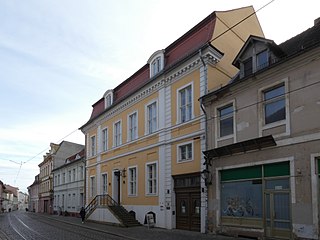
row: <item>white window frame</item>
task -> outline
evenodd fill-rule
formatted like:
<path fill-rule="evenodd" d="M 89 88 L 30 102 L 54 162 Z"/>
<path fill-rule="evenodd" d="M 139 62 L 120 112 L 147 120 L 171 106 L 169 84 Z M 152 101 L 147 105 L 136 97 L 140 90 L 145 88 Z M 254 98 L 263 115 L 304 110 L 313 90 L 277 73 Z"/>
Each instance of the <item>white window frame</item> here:
<path fill-rule="evenodd" d="M 145 104 L 145 133 L 146 135 L 149 134 L 155 133 L 158 129 L 159 112 L 158 109 L 158 101 L 156 100 L 152 100 L 154 101 L 150 101 L 146 106 Z M 154 104 L 156 104 L 155 111 L 156 109 L 156 118 L 155 125 L 156 125 L 154 130 L 150 131 L 149 126 L 150 121 L 149 118 L 149 107 Z"/>
<path fill-rule="evenodd" d="M 105 128 L 101 130 L 101 141 L 102 151 L 104 152 L 108 150 L 108 128 Z"/>
<path fill-rule="evenodd" d="M 146 196 L 157 196 L 158 192 L 158 174 L 159 176 L 158 169 L 158 162 L 156 161 L 152 162 L 150 162 L 146 163 L 145 168 L 145 192 Z M 156 177 L 152 177 L 152 179 L 149 178 L 149 166 L 152 166 L 150 165 L 154 165 L 156 169 L 155 170 Z M 149 189 L 150 186 L 149 183 L 151 181 L 153 182 L 153 186 L 155 186 L 155 192 L 150 192 Z"/>
<path fill-rule="evenodd" d="M 281 126 L 285 126 L 286 130 L 285 132 L 279 134 L 275 134 L 274 137 L 280 137 L 290 135 L 290 122 L 289 101 L 289 93 L 288 95 L 289 89 L 288 82 L 288 78 L 285 78 L 281 80 L 265 86 L 259 89 L 258 88 L 258 93 L 260 101 L 259 108 L 259 137 L 263 136 L 263 131 L 269 129 Z M 265 91 L 274 87 L 283 84 L 284 84 L 285 90 L 285 103 L 286 119 L 271 123 L 267 124 L 265 124 L 265 118 L 264 105 L 265 107 L 264 100 L 264 93 Z"/>
<path fill-rule="evenodd" d="M 233 138 L 235 142 L 236 138 L 236 103 L 234 99 L 233 100 L 217 105 L 214 110 L 215 112 L 215 134 L 216 144 L 217 146 L 217 141 L 221 141 Z M 233 107 L 233 134 L 231 134 L 224 136 L 221 137 L 220 134 L 220 111 L 218 111 L 222 108 L 229 106 L 230 105 L 234 106 Z"/>
<path fill-rule="evenodd" d="M 134 197 L 138 196 L 138 167 L 136 166 L 132 166 L 128 167 L 128 196 L 130 197 Z M 135 178 L 136 179 L 132 180 L 132 175 L 130 174 L 132 174 L 131 170 L 134 169 L 135 169 Z M 135 192 L 131 192 L 131 186 L 132 182 L 134 184 Z"/>
<path fill-rule="evenodd" d="M 113 128 L 113 147 L 119 147 L 122 143 L 122 122 L 123 121 L 119 120 L 115 122 L 114 121 Z M 119 124 L 119 133 L 117 132 L 116 125 Z"/>
<path fill-rule="evenodd" d="M 94 175 L 95 176 L 90 176 L 90 197 L 95 197 L 96 193 L 96 176 Z"/>
<path fill-rule="evenodd" d="M 180 123 L 184 123 L 189 121 L 193 119 L 194 117 L 194 85 L 193 80 L 192 82 L 185 85 L 177 89 L 177 124 Z M 185 121 L 182 121 L 181 110 L 181 92 L 189 87 L 191 87 L 191 115 L 190 119 L 186 119 Z"/>
<path fill-rule="evenodd" d="M 82 166 L 78 167 L 80 168 L 79 172 L 81 173 L 79 174 L 80 178 L 79 180 L 84 180 L 84 166 Z"/>
<path fill-rule="evenodd" d="M 193 141 L 188 141 L 190 142 L 185 142 L 177 145 L 177 163 L 183 163 L 190 162 L 194 160 L 194 145 Z M 183 159 L 181 157 L 181 148 L 184 147 L 189 146 L 187 145 L 191 145 L 191 158 Z"/>
<path fill-rule="evenodd" d="M 127 130 L 128 128 L 127 141 L 129 142 L 137 139 L 138 137 L 138 113 L 139 112 L 135 111 L 129 114 L 128 113 L 127 120 Z M 135 114 L 135 125 L 133 128 L 131 125 L 132 116 L 134 116 Z"/>
<path fill-rule="evenodd" d="M 163 70 L 164 66 L 164 50 L 159 50 L 157 51 L 151 55 L 147 62 L 149 63 L 149 73 L 150 78 L 154 77 L 155 76 L 160 72 Z M 156 70 L 155 68 L 156 65 Z"/>
<path fill-rule="evenodd" d="M 112 90 L 108 90 L 104 95 L 104 99 L 105 109 L 112 105 L 113 103 L 113 92 Z"/>
<path fill-rule="evenodd" d="M 107 172 L 105 172 L 101 174 L 101 190 L 102 194 L 108 194 L 108 176 Z M 105 175 L 105 180 L 104 178 Z"/>
<path fill-rule="evenodd" d="M 217 119 L 218 129 L 218 133 L 217 133 L 219 138 L 227 138 L 231 136 L 235 133 L 235 114 L 235 107 L 233 103 L 229 103 L 229 104 L 224 105 L 217 108 Z M 222 137 L 221 132 L 221 121 L 228 119 L 231 118 L 232 118 L 232 124 L 233 124 L 232 128 L 232 132 L 231 134 L 223 135 Z M 221 116 L 221 110 L 228 108 L 231 107 L 232 107 L 232 113 L 230 113 L 224 116 Z"/>
<path fill-rule="evenodd" d="M 92 135 L 91 137 L 90 135 L 90 156 L 93 157 L 96 155 L 96 135 Z"/>

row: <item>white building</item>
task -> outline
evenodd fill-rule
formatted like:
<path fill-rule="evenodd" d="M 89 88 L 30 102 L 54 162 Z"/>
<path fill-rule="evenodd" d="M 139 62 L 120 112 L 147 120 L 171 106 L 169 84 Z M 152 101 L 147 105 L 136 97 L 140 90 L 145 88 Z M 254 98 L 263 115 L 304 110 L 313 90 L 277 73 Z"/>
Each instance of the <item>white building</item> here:
<path fill-rule="evenodd" d="M 84 206 L 84 190 L 85 168 L 85 162 L 84 149 L 76 154 L 66 159 L 63 165 L 54 169 L 53 172 L 54 199 L 53 203 L 54 207 L 54 213 L 59 214 L 65 214 L 66 212 L 72 216 L 77 216 L 82 206 Z"/>

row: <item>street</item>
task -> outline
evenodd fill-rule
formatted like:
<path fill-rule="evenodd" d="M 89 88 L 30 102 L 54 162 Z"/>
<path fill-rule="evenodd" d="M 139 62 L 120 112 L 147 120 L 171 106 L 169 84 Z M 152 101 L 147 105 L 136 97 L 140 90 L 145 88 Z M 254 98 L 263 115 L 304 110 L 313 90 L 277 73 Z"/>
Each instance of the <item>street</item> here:
<path fill-rule="evenodd" d="M 41 215 L 36 215 L 31 213 L 20 211 L 15 211 L 10 213 L 0 214 L 0 239 L 11 240 L 38 240 L 61 239 L 66 239 L 71 240 L 75 239 L 79 240 L 92 239 L 96 240 L 105 239 L 115 240 L 122 239 L 127 239 L 123 236 L 117 236 L 111 233 L 110 234 L 102 232 L 92 230 L 75 225 L 66 224 L 62 222 L 52 220 Z"/>

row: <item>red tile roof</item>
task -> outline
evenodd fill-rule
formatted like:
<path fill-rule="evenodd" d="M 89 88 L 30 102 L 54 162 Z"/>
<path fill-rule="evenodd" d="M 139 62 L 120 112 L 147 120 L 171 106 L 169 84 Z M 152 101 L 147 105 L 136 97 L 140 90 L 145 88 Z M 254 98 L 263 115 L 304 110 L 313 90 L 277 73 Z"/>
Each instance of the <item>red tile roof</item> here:
<path fill-rule="evenodd" d="M 213 34 L 215 23 L 216 16 L 214 11 L 207 17 L 186 33 L 181 37 L 167 47 L 164 54 L 165 62 L 164 70 L 168 69 L 172 66 L 204 45 L 209 43 Z M 130 77 L 116 87 L 114 90 L 113 102 L 116 103 L 124 99 L 134 92 L 139 89 L 150 81 L 149 68 L 149 64 L 146 64 L 136 72 Z M 93 105 L 92 113 L 90 119 L 83 127 L 89 123 L 105 111 L 104 102 L 104 98 L 102 98 Z"/>

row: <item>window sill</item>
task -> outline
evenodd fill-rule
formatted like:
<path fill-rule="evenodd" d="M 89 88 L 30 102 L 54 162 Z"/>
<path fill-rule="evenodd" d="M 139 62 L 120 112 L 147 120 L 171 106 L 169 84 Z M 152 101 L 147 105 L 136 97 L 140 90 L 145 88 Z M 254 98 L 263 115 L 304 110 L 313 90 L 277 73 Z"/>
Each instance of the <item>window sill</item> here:
<path fill-rule="evenodd" d="M 281 120 L 279 121 L 267 124 L 265 124 L 262 126 L 262 130 L 270 129 L 273 128 L 285 125 L 287 124 L 287 121 L 285 120 Z"/>
<path fill-rule="evenodd" d="M 232 139 L 234 138 L 234 134 L 229 134 L 231 135 L 227 135 L 222 137 L 217 137 L 217 141 L 222 141 Z"/>
<path fill-rule="evenodd" d="M 178 160 L 177 163 L 179 164 L 188 163 L 193 161 L 193 159 L 187 159 L 185 160 Z"/>

